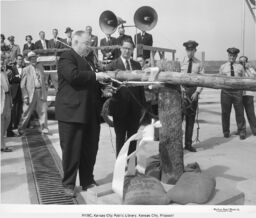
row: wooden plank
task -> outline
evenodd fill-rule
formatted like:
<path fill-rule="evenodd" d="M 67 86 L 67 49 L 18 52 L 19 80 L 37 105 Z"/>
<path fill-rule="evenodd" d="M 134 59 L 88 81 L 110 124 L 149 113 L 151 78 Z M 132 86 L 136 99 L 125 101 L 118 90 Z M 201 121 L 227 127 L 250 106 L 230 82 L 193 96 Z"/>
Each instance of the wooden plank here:
<path fill-rule="evenodd" d="M 187 74 L 183 73 L 166 71 L 167 72 L 160 72 L 157 78 L 156 82 L 164 82 L 168 84 L 178 85 L 176 84 L 184 85 L 197 86 L 210 88 L 217 89 L 224 89 L 243 90 L 247 90 L 256 91 L 256 78 L 232 77 L 220 76 L 219 74 L 215 74 L 207 75 L 209 74 L 199 75 Z M 137 71 L 114 71 L 116 72 L 110 71 L 106 72 L 111 76 L 109 77 L 122 81 L 142 81 L 140 80 L 148 81 L 151 75 L 145 76 L 143 71 L 135 70 Z M 139 84 L 142 85 L 144 84 Z"/>

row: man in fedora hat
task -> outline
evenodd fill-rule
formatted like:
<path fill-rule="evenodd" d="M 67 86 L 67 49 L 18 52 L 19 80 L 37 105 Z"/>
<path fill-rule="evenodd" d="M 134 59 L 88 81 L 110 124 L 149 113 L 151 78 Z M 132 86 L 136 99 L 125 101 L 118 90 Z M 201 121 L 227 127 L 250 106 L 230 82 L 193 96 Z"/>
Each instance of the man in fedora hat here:
<path fill-rule="evenodd" d="M 63 39 L 63 43 L 66 44 L 62 46 L 65 48 L 69 48 L 69 45 L 71 48 L 72 42 L 72 34 L 73 30 L 69 27 L 67 27 L 65 31 L 65 33 L 67 37 L 68 38 Z"/>
<path fill-rule="evenodd" d="M 222 89 L 221 92 L 221 103 L 222 119 L 222 123 L 223 133 L 225 138 L 229 138 L 230 136 L 230 117 L 232 106 L 233 105 L 234 106 L 237 125 L 239 135 L 241 140 L 245 139 L 246 137 L 246 121 L 245 123 L 243 104 L 242 100 L 243 92 L 242 90 L 238 90 Z M 234 47 L 227 49 L 228 55 L 228 60 L 225 64 L 221 65 L 219 72 L 222 75 L 230 77 L 243 77 L 245 74 L 243 67 L 243 66 L 237 63 L 236 62 L 237 57 L 240 50 Z"/>
<path fill-rule="evenodd" d="M 18 130 L 20 134 L 23 134 L 25 129 L 29 122 L 31 115 L 35 110 L 38 115 L 42 133 L 48 133 L 47 118 L 47 95 L 46 91 L 44 74 L 44 70 L 41 64 L 37 63 L 37 54 L 32 51 L 28 53 L 28 57 L 29 65 L 23 69 L 21 81 L 21 88 L 23 100 L 23 112 L 19 126 Z"/>
<path fill-rule="evenodd" d="M 186 123 L 185 130 L 185 149 L 191 152 L 196 152 L 196 150 L 192 145 L 193 130 L 195 121 L 196 114 L 198 103 L 198 97 L 202 90 L 202 88 L 200 87 L 183 85 L 182 87 L 181 87 L 184 94 L 184 98 L 183 98 L 185 107 L 183 110 L 182 118 L 185 119 Z M 185 47 L 187 55 L 181 64 L 181 73 L 196 74 L 204 74 L 204 69 L 201 62 L 195 56 L 195 52 L 196 54 L 198 44 L 196 41 L 190 40 L 188 41 L 183 43 L 184 48 Z"/>
<path fill-rule="evenodd" d="M 13 36 L 9 36 L 8 38 L 10 51 L 10 60 L 13 64 L 15 62 L 18 55 L 21 54 L 20 47 L 14 43 L 15 41 L 15 37 Z"/>

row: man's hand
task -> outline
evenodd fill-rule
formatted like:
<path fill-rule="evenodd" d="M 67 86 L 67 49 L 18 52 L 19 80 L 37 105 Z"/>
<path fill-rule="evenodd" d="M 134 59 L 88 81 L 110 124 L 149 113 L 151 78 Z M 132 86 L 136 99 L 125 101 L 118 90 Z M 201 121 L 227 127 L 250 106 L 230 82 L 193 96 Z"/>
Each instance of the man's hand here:
<path fill-rule="evenodd" d="M 24 103 L 27 105 L 29 105 L 29 98 L 24 98 Z"/>
<path fill-rule="evenodd" d="M 198 93 L 197 91 L 193 93 L 191 97 L 192 102 L 193 101 L 197 101 L 198 99 L 199 91 Z"/>
<path fill-rule="evenodd" d="M 106 81 L 110 80 L 110 76 L 107 74 L 103 72 L 99 72 L 97 73 L 96 74 L 96 80 L 99 81 Z"/>

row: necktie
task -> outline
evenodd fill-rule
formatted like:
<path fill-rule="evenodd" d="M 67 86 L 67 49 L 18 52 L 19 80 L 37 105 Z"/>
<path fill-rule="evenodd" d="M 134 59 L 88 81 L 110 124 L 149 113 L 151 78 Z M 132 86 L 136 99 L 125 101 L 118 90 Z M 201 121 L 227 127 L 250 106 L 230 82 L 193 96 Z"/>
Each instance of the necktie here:
<path fill-rule="evenodd" d="M 126 70 L 131 70 L 130 65 L 128 60 L 126 60 L 126 67 L 125 65 Z"/>
<path fill-rule="evenodd" d="M 234 70 L 233 63 L 230 64 L 231 69 L 230 67 L 231 71 L 231 76 L 234 77 Z"/>
<path fill-rule="evenodd" d="M 189 58 L 189 63 L 187 71 L 187 73 L 191 73 L 192 71 L 192 61 L 194 60 L 190 59 Z"/>

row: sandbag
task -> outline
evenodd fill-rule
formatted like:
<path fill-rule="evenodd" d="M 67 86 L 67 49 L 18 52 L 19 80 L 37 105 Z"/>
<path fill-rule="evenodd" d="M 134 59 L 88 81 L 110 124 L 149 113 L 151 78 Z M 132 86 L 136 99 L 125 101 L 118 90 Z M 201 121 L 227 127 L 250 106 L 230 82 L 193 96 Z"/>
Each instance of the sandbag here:
<path fill-rule="evenodd" d="M 199 204 L 203 204 L 209 201 L 212 197 L 215 192 L 216 182 L 215 178 L 212 177 L 203 173 L 187 172 L 186 172 L 182 174 L 182 175 L 179 179 L 174 187 L 167 192 L 167 195 L 170 202 L 173 202 L 179 204 L 195 203 Z"/>
<path fill-rule="evenodd" d="M 166 192 L 163 187 L 159 180 L 155 179 L 155 178 L 143 175 L 138 175 L 134 176 L 126 176 L 124 184 L 123 204 L 134 205 L 165 205 L 169 202 L 167 197 Z"/>
<path fill-rule="evenodd" d="M 161 168 L 160 155 L 158 154 L 156 155 L 150 156 L 147 160 L 146 164 L 145 175 L 147 175 L 155 178 L 159 180 L 161 180 L 161 172 L 162 166 Z"/>

